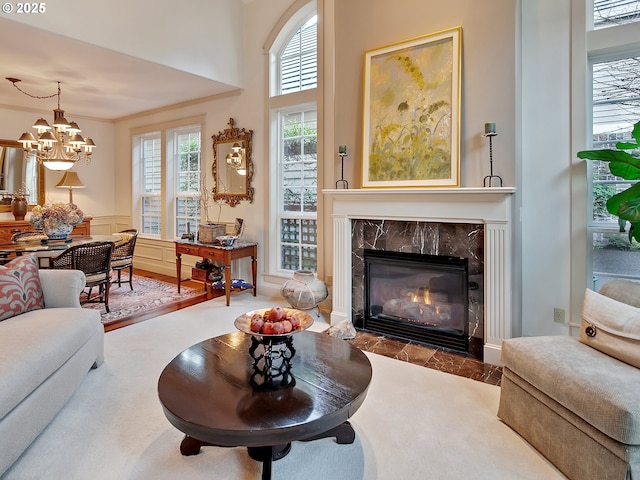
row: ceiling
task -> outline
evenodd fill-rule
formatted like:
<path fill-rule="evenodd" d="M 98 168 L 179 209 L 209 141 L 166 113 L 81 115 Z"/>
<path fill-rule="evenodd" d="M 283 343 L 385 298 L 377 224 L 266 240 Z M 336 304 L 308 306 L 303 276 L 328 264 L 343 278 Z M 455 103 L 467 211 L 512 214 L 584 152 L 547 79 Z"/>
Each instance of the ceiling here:
<path fill-rule="evenodd" d="M 83 116 L 111 120 L 166 106 L 232 91 L 239 88 L 210 79 L 39 29 L 20 23 L 0 18 L 0 106 L 31 110 L 52 110 L 57 107 L 57 98 L 36 99 L 19 92 L 5 77 L 21 78 L 17 86 L 32 95 L 47 96 L 57 93 L 57 81 L 61 82 L 61 107 L 66 113 L 67 119 L 73 120 L 73 116 Z"/>

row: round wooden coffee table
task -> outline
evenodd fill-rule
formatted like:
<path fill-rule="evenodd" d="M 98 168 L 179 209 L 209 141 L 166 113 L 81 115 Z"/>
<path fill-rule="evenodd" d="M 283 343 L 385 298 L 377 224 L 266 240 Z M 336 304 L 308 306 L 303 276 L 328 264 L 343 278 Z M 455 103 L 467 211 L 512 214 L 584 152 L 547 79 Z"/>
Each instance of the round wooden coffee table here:
<path fill-rule="evenodd" d="M 158 395 L 169 422 L 186 435 L 180 446 L 182 455 L 199 454 L 201 446 L 247 446 L 251 458 L 263 462 L 262 480 L 271 479 L 271 462 L 284 456 L 290 451 L 292 441 L 306 441 L 334 436 L 339 444 L 353 443 L 356 434 L 347 420 L 355 413 L 363 402 L 372 376 L 371 364 L 364 353 L 347 342 L 325 334 L 306 331 L 292 336 L 295 354 L 291 360 L 291 373 L 293 380 L 288 386 L 271 390 L 252 387 L 251 380 L 255 374 L 254 361 L 250 354 L 251 336 L 241 331 L 205 340 L 183 351 L 165 367 L 158 381 Z"/>

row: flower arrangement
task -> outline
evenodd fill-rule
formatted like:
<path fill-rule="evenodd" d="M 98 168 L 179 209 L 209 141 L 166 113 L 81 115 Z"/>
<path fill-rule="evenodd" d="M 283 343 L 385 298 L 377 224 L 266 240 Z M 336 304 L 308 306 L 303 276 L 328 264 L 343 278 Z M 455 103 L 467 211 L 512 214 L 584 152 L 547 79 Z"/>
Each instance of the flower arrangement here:
<path fill-rule="evenodd" d="M 82 211 L 74 203 L 53 203 L 42 206 L 37 205 L 33 208 L 30 220 L 30 224 L 39 230 L 47 229 L 54 230 L 63 225 L 75 225 L 81 223 L 84 215 Z"/>

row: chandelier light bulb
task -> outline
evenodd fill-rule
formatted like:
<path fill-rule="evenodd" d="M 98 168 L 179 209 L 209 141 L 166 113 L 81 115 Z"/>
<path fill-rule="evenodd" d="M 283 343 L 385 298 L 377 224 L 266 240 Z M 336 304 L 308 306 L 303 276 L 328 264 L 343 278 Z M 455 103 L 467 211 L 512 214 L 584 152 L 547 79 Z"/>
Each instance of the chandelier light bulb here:
<path fill-rule="evenodd" d="M 53 135 L 51 131 L 46 131 L 40 135 L 38 139 L 38 140 L 42 145 L 43 149 L 47 150 L 52 148 L 53 144 L 58 142 L 58 139 Z"/>
<path fill-rule="evenodd" d="M 85 140 L 84 148 L 85 152 L 87 155 L 91 155 L 93 150 L 96 146 L 92 139 L 88 137 Z"/>
<path fill-rule="evenodd" d="M 85 144 L 85 140 L 84 139 L 80 134 L 76 133 L 69 139 L 68 143 L 72 146 L 77 147 Z"/>
<path fill-rule="evenodd" d="M 23 144 L 23 149 L 27 150 L 31 150 L 33 144 L 37 144 L 37 139 L 29 132 L 24 132 L 18 141 Z"/>
<path fill-rule="evenodd" d="M 72 121 L 69 124 L 68 128 L 67 126 L 67 133 L 68 131 L 70 135 L 73 136 L 81 132 L 81 130 L 76 122 Z"/>
<path fill-rule="evenodd" d="M 38 134 L 44 133 L 46 131 L 50 130 L 51 128 L 47 121 L 43 118 L 39 118 L 34 124 L 32 127 L 36 129 Z"/>

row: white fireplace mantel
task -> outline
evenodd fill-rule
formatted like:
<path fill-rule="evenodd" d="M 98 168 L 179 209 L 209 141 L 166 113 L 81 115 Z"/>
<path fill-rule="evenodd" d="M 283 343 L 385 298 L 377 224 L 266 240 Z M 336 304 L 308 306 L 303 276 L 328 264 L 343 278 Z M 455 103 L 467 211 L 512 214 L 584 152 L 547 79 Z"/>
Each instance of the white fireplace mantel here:
<path fill-rule="evenodd" d="M 331 323 L 336 324 L 346 319 L 351 320 L 352 310 L 352 277 L 351 258 L 352 250 L 351 224 L 354 219 L 411 221 L 449 223 L 481 223 L 485 225 L 484 250 L 484 362 L 500 366 L 500 354 L 502 339 L 511 338 L 512 306 L 512 250 L 513 196 L 516 188 L 506 187 L 488 187 L 484 188 L 383 189 L 325 189 L 322 193 L 330 198 L 333 223 L 333 299 Z"/>

